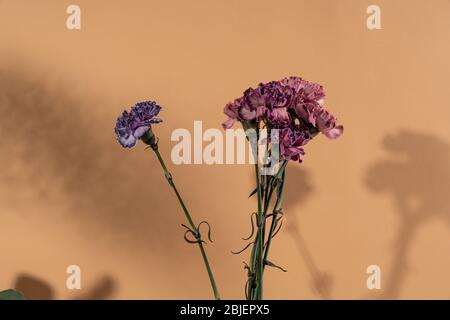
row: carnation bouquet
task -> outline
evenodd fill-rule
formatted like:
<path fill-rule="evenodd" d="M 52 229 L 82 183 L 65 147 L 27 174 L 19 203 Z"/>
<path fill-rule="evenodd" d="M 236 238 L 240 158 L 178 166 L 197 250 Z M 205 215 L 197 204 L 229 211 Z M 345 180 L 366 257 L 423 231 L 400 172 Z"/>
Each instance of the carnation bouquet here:
<path fill-rule="evenodd" d="M 339 137 L 343 132 L 343 126 L 337 124 L 336 118 L 323 108 L 325 94 L 322 86 L 297 77 L 291 77 L 277 81 L 261 84 L 257 87 L 247 89 L 241 97 L 226 105 L 224 111 L 229 118 L 222 124 L 225 129 L 231 128 L 236 121 L 240 122 L 246 131 L 252 146 L 255 162 L 255 173 L 256 187 L 254 193 L 257 197 L 257 211 L 251 215 L 252 223 L 252 232 L 248 240 L 255 236 L 248 245 L 238 253 L 252 246 L 249 262 L 245 267 L 248 271 L 248 278 L 245 291 L 247 300 L 259 300 L 263 298 L 263 274 L 266 266 L 279 268 L 285 270 L 269 260 L 269 252 L 272 240 L 281 228 L 283 215 L 282 206 L 283 192 L 286 176 L 286 167 L 289 161 L 302 162 L 302 157 L 305 153 L 304 146 L 312 140 L 319 132 L 331 139 Z M 262 171 L 260 167 L 261 154 L 264 163 L 269 164 L 271 168 L 276 170 Z M 261 138 L 268 140 L 261 150 L 259 142 Z"/>
<path fill-rule="evenodd" d="M 273 267 L 286 271 L 269 260 L 269 252 L 273 238 L 281 230 L 283 213 L 282 207 L 283 193 L 286 177 L 286 168 L 289 162 L 301 163 L 305 154 L 304 146 L 320 133 L 331 139 L 337 138 L 343 134 L 343 126 L 337 124 L 337 119 L 323 108 L 325 94 L 322 86 L 297 77 L 290 77 L 280 80 L 258 85 L 257 87 L 247 89 L 241 97 L 226 105 L 223 112 L 229 117 L 223 124 L 224 129 L 229 129 L 238 121 L 245 131 L 253 152 L 256 186 L 251 195 L 257 197 L 257 210 L 251 214 L 252 231 L 249 237 L 244 239 L 250 241 L 239 253 L 251 248 L 249 259 L 245 266 L 248 276 L 245 286 L 245 297 L 250 300 L 263 300 L 263 275 L 266 267 Z M 117 120 L 115 130 L 118 142 L 125 148 L 131 148 L 140 140 L 154 152 L 169 184 L 177 198 L 188 224 L 181 224 L 185 229 L 184 238 L 188 243 L 197 244 L 207 272 L 215 300 L 220 298 L 213 272 L 204 247 L 205 238 L 200 231 L 201 226 L 207 227 L 207 239 L 211 240 L 211 229 L 209 223 L 205 221 L 196 224 L 175 185 L 174 179 L 158 149 L 158 139 L 151 126 L 162 122 L 157 116 L 161 108 L 153 101 L 138 102 L 129 112 L 125 110 Z"/>

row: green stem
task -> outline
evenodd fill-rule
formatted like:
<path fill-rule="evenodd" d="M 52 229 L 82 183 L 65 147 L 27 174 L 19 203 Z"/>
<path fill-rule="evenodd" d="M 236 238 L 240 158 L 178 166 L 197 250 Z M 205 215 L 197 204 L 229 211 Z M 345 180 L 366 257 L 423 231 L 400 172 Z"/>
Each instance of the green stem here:
<path fill-rule="evenodd" d="M 269 208 L 274 189 L 273 182 L 278 178 L 278 174 L 270 180 L 268 176 L 264 177 L 265 181 L 264 188 L 264 195 L 263 199 L 259 198 L 259 199 L 263 200 L 263 203 L 259 203 L 258 208 L 258 231 L 252 253 L 252 257 L 255 257 L 252 261 L 253 265 L 253 270 L 256 270 L 256 286 L 254 294 L 249 295 L 254 299 L 259 300 L 263 300 L 263 275 L 265 264 L 265 259 L 263 258 L 264 252 L 265 232 L 266 220 L 268 209 Z M 259 181 L 259 169 L 257 172 L 257 185 L 260 186 Z"/>
<path fill-rule="evenodd" d="M 264 270 L 266 262 L 266 254 L 267 246 L 270 246 L 270 243 L 274 229 L 274 220 L 272 220 L 272 224 L 270 230 L 269 237 L 267 240 L 266 248 L 264 247 L 265 237 L 266 218 L 270 205 L 273 194 L 275 190 L 275 185 L 277 180 L 287 164 L 285 161 L 277 174 L 273 177 L 265 176 L 266 181 L 264 193 L 264 204 L 262 216 L 262 232 L 261 230 L 262 237 L 258 238 L 258 243 L 260 251 L 257 252 L 259 256 L 257 261 L 259 262 L 258 267 L 260 271 L 260 286 L 257 286 L 256 291 L 256 300 L 262 300 L 263 298 L 262 291 L 263 293 L 263 282 Z"/>
<path fill-rule="evenodd" d="M 275 189 L 276 183 L 280 175 L 283 174 L 288 161 L 284 161 L 280 169 L 274 177 L 265 176 L 261 178 L 259 170 L 258 148 L 254 151 L 255 159 L 255 172 L 257 189 L 258 201 L 257 225 L 258 227 L 250 258 L 248 287 L 247 294 L 248 299 L 253 300 L 263 300 L 263 276 L 266 259 L 266 250 L 264 246 L 265 238 L 266 219 L 272 196 Z M 268 246 L 275 227 L 276 226 L 272 225 L 270 231 L 268 242 Z M 263 181 L 264 188 L 264 192 L 262 195 L 261 180 Z M 273 219 L 272 224 L 274 224 Z"/>
<path fill-rule="evenodd" d="M 285 160 L 282 165 L 281 170 L 277 173 L 276 177 L 278 177 L 280 173 L 281 175 L 281 183 L 278 188 L 277 198 L 276 202 L 274 206 L 273 214 L 270 228 L 266 247 L 265 249 L 263 261 L 267 261 L 268 254 L 270 247 L 274 231 L 275 231 L 277 215 L 278 211 L 281 209 L 281 205 L 283 197 L 284 186 L 285 180 L 285 169 L 287 165 L 288 161 L 286 160 Z"/>
<path fill-rule="evenodd" d="M 257 195 L 258 208 L 257 215 L 257 231 L 250 258 L 247 298 L 251 300 L 257 299 L 261 299 L 262 295 L 262 275 L 263 261 L 261 260 L 262 256 L 263 244 L 264 236 L 262 226 L 263 216 L 263 197 L 261 187 L 259 164 L 259 150 L 257 141 L 259 136 L 257 132 L 256 144 L 251 147 L 255 148 L 253 153 L 255 160 L 255 172 Z"/>
<path fill-rule="evenodd" d="M 200 238 L 200 234 L 198 229 L 195 225 L 188 210 L 187 209 L 176 187 L 172 176 L 168 170 L 162 157 L 159 151 L 156 142 L 151 147 L 155 153 L 164 172 L 164 174 L 169 184 L 174 191 L 180 204 L 192 230 L 196 233 L 199 248 L 201 252 L 204 263 L 207 270 L 214 296 L 216 300 L 220 299 L 219 293 L 216 285 L 213 273 L 211 268 L 203 245 Z"/>
<path fill-rule="evenodd" d="M 256 244 L 256 255 L 255 260 L 257 265 L 255 266 L 256 274 L 256 290 L 254 298 L 261 301 L 263 292 L 262 291 L 263 281 L 262 276 L 263 266 L 262 255 L 263 251 L 264 235 L 263 231 L 264 221 L 262 206 L 262 196 L 260 180 L 259 166 L 257 161 L 255 165 L 255 170 L 257 187 L 258 199 L 258 228 Z"/>

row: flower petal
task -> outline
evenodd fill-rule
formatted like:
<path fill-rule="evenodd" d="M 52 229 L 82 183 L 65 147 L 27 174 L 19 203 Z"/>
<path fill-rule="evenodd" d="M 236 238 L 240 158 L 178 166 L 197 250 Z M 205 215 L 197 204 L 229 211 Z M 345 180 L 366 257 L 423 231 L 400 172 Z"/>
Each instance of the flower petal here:
<path fill-rule="evenodd" d="M 136 145 L 137 139 L 132 135 L 127 136 L 129 137 L 119 137 L 119 139 L 118 140 L 121 145 L 126 148 L 130 148 Z"/>
<path fill-rule="evenodd" d="M 234 124 L 236 120 L 237 119 L 230 118 L 229 119 L 225 121 L 222 125 L 224 129 L 230 129 Z"/>

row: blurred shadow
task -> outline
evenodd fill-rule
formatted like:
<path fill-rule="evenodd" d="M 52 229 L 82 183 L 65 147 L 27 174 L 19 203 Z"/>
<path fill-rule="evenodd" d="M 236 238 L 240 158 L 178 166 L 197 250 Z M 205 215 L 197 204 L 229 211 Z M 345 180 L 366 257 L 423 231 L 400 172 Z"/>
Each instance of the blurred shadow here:
<path fill-rule="evenodd" d="M 14 290 L 15 289 L 23 293 L 27 300 L 50 300 L 55 299 L 55 295 L 54 291 L 48 283 L 44 280 L 34 276 L 27 274 L 21 274 L 17 276 L 14 286 Z"/>
<path fill-rule="evenodd" d="M 408 254 L 414 241 L 415 236 L 422 225 L 432 219 L 442 219 L 450 225 L 450 205 L 448 199 L 448 190 L 450 190 L 450 146 L 440 138 L 427 134 L 418 133 L 407 130 L 403 130 L 394 135 L 389 135 L 384 138 L 382 145 L 389 155 L 386 159 L 380 160 L 368 169 L 366 179 L 366 184 L 369 190 L 378 193 L 385 193 L 390 194 L 397 208 L 397 213 L 400 219 L 393 257 L 393 261 L 383 294 L 382 299 L 393 299 L 398 298 L 407 275 L 408 269 Z"/>
<path fill-rule="evenodd" d="M 19 274 L 16 279 L 14 286 L 15 289 L 23 293 L 27 300 L 51 300 L 56 299 L 56 294 L 52 287 L 44 280 L 28 274 Z M 110 276 L 106 275 L 97 280 L 92 287 L 85 293 L 75 298 L 75 300 L 99 300 L 110 299 L 113 295 L 117 287 L 117 282 Z"/>
<path fill-rule="evenodd" d="M 302 164 L 292 163 L 287 166 L 286 171 L 286 183 L 284 191 L 283 206 L 288 208 L 293 207 L 304 204 L 314 191 L 314 187 L 312 181 L 311 174 L 302 167 Z"/>
<path fill-rule="evenodd" d="M 24 63 L 9 55 L 0 66 L 0 152 L 4 156 L 0 157 L 0 203 L 9 209 L 0 213 L 19 213 L 27 218 L 37 214 L 42 221 L 53 221 L 55 216 L 89 240 L 102 241 L 112 246 L 119 245 L 139 253 L 150 254 L 155 263 L 152 268 L 161 268 L 170 273 L 178 268 L 179 254 L 188 255 L 179 222 L 184 222 L 182 212 L 173 193 L 165 180 L 163 173 L 152 150 L 147 150 L 143 144 L 139 144 L 132 150 L 121 148 L 116 140 L 114 128 L 117 117 L 127 106 L 115 106 L 111 98 L 99 99 L 61 77 L 53 72 Z M 155 130 L 160 138 L 160 152 L 169 162 L 170 148 L 164 127 L 159 125 Z M 178 184 L 179 190 L 184 195 L 187 206 L 191 207 L 192 198 L 202 201 L 201 195 L 187 191 L 183 184 Z M 177 278 L 169 277 L 165 284 L 177 286 Z M 195 218 L 202 220 L 201 214 Z"/>
<path fill-rule="evenodd" d="M 300 231 L 299 225 L 301 225 L 300 220 L 300 214 L 294 211 L 296 207 L 303 204 L 314 191 L 310 175 L 301 165 L 292 164 L 286 168 L 286 185 L 284 190 L 283 209 L 285 213 L 286 222 L 286 230 L 290 233 L 301 256 L 310 274 L 312 281 L 311 285 L 314 291 L 323 299 L 331 299 L 331 294 L 332 279 L 329 274 L 324 272 L 319 269 L 307 244 Z"/>
<path fill-rule="evenodd" d="M 86 293 L 76 298 L 76 300 L 102 300 L 109 299 L 112 297 L 115 290 L 117 286 L 116 281 L 110 276 L 103 276 L 101 279 L 97 280 L 93 287 Z"/>
<path fill-rule="evenodd" d="M 61 202 L 68 208 L 60 213 L 68 216 L 80 223 L 87 236 L 101 232 L 119 238 L 122 244 L 129 243 L 134 248 L 138 245 L 160 244 L 159 238 L 163 235 L 169 242 L 181 239 L 180 233 L 175 237 L 164 236 L 167 225 L 179 218 L 179 210 L 169 189 L 160 187 L 161 182 L 166 187 L 163 175 L 150 149 L 145 157 L 136 158 L 144 151 L 144 145 L 139 145 L 132 151 L 121 148 L 116 141 L 113 129 L 117 114 L 100 115 L 102 111 L 110 109 L 107 101 L 100 101 L 88 95 L 73 94 L 76 90 L 71 86 L 65 86 L 62 79 L 54 79 L 48 74 L 40 74 L 24 64 L 0 66 L 0 152 L 8 156 L 0 158 L 1 199 L 9 205 L 26 206 L 21 212 L 36 212 L 37 203 L 46 208 Z M 39 213 L 43 218 L 51 219 L 46 209 Z M 32 193 L 35 198 L 23 198 Z M 168 146 L 161 146 L 163 154 Z M 152 226 L 153 232 L 148 232 L 148 226 Z M 164 212 L 174 214 L 158 214 Z"/>

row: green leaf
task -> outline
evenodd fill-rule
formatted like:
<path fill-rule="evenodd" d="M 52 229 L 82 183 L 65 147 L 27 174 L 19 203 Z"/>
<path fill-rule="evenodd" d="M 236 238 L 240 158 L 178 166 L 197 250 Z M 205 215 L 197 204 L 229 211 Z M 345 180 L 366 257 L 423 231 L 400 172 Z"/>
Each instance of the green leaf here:
<path fill-rule="evenodd" d="M 256 194 L 257 192 L 257 186 L 250 194 L 248 197 L 249 198 Z M 261 189 L 265 189 L 264 188 L 266 184 L 265 183 L 261 183 Z"/>
<path fill-rule="evenodd" d="M 253 196 L 253 195 L 257 193 L 257 188 L 255 188 L 250 194 L 248 197 L 249 198 Z"/>
<path fill-rule="evenodd" d="M 265 264 L 268 266 L 276 268 L 284 272 L 287 272 L 287 270 L 267 260 L 265 260 Z"/>
<path fill-rule="evenodd" d="M 25 300 L 25 298 L 22 293 L 19 292 L 12 289 L 6 289 L 8 290 L 0 291 L 0 300 Z"/>

